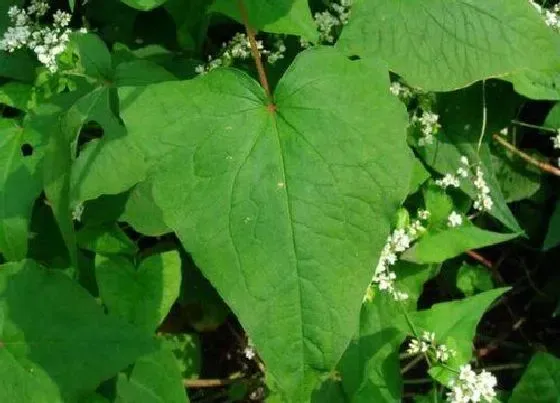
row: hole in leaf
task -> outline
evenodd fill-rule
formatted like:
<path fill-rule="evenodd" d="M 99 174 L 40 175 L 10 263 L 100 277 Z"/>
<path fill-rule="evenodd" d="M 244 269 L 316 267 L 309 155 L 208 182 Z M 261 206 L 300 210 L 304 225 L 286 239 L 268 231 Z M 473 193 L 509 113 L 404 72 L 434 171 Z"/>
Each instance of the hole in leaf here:
<path fill-rule="evenodd" d="M 361 57 L 357 55 L 352 55 L 348 57 L 350 59 L 348 60 L 354 61 L 361 60 Z"/>
<path fill-rule="evenodd" d="M 33 151 L 33 147 L 29 144 L 26 143 L 21 146 L 21 152 L 24 157 L 32 156 L 34 149 Z"/>
<path fill-rule="evenodd" d="M 88 143 L 95 139 L 99 139 L 103 137 L 104 133 L 103 129 L 97 122 L 93 121 L 88 121 L 82 128 L 79 135 L 78 140 L 78 155 Z"/>

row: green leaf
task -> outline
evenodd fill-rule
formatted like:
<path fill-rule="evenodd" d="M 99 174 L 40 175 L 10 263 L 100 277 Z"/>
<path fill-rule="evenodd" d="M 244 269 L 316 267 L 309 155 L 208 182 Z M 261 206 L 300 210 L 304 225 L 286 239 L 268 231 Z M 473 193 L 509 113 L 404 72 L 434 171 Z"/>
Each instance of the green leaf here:
<path fill-rule="evenodd" d="M 472 355 L 472 344 L 475 334 L 476 327 L 482 316 L 492 302 L 508 290 L 508 288 L 499 288 L 464 299 L 435 304 L 429 309 L 409 314 L 417 332 L 429 331 L 435 333 L 436 344 L 445 344 L 456 351 L 456 355 L 446 364 L 450 367 L 456 369 L 470 360 Z M 436 366 L 429 372 L 441 382 L 447 384 L 447 379 L 451 374 Z"/>
<path fill-rule="evenodd" d="M 464 263 L 459 269 L 456 276 L 456 287 L 460 290 L 467 296 L 472 296 L 477 291 L 487 291 L 493 288 L 494 286 L 491 273 L 488 268 L 477 265 L 473 266 Z"/>
<path fill-rule="evenodd" d="M 430 231 L 421 237 L 419 241 L 402 255 L 403 259 L 418 263 L 438 263 L 459 255 L 468 250 L 481 248 L 510 240 L 519 236 L 519 233 L 508 233 L 504 234 L 484 230 L 466 223 L 461 226 L 447 229 Z"/>
<path fill-rule="evenodd" d="M 40 158 L 38 150 L 34 150 L 34 155 L 26 156 L 22 155 L 22 146 L 26 144 L 30 147 L 36 146 L 36 140 L 13 120 L 0 119 L 0 249 L 0 253 L 8 260 L 20 260 L 26 256 L 29 233 L 28 228 L 34 202 L 41 192 L 42 182 L 37 167 Z"/>
<path fill-rule="evenodd" d="M 5 84 L 0 87 L 0 103 L 26 112 L 32 94 L 33 88 L 30 84 L 12 81 Z"/>
<path fill-rule="evenodd" d="M 395 319 L 402 316 L 397 310 L 396 314 L 390 307 L 396 303 L 383 294 L 374 298 L 373 302 L 364 304 L 361 313 L 360 327 L 358 336 L 349 346 L 338 366 L 342 378 L 341 386 L 347 401 L 355 403 L 401 401 L 402 395 L 402 378 L 400 374 L 400 364 L 398 356 L 399 347 L 406 337 L 406 331 L 400 328 Z"/>
<path fill-rule="evenodd" d="M 139 59 L 118 64 L 115 73 L 115 83 L 117 87 L 132 86 L 141 86 L 159 82 L 170 81 L 176 80 L 175 76 L 164 68 L 155 63 L 145 60 Z"/>
<path fill-rule="evenodd" d="M 298 35 L 312 42 L 316 41 L 318 36 L 316 28 L 307 0 L 242 0 L 246 7 L 249 21 L 253 28 L 273 33 Z M 218 0 L 211 6 L 210 11 L 222 13 L 232 18 L 241 23 L 244 23 L 238 1 L 224 0 Z"/>
<path fill-rule="evenodd" d="M 521 159 L 513 157 L 510 153 L 500 148 L 497 153 L 492 155 L 492 164 L 504 198 L 507 203 L 524 200 L 529 198 L 535 194 L 540 188 L 541 184 L 542 171 Z"/>
<path fill-rule="evenodd" d="M 126 203 L 124 212 L 119 219 L 126 222 L 138 232 L 150 236 L 160 236 L 166 233 L 172 232 L 163 220 L 163 214 L 161 210 L 154 200 L 153 197 L 152 183 L 148 180 L 137 184 L 132 190 Z"/>
<path fill-rule="evenodd" d="M 22 50 L 12 53 L 8 53 L 0 50 L 0 77 L 8 78 L 29 83 L 33 83 L 35 76 L 35 69 L 37 62 L 28 52 Z"/>
<path fill-rule="evenodd" d="M 235 70 L 221 69 L 191 81 L 151 85 L 143 91 L 136 88 L 121 90 L 122 115 L 128 130 L 151 158 L 166 155 L 154 179 L 154 198 L 164 213 L 164 220 L 176 233 L 197 264 L 236 314 L 263 358 L 271 375 L 288 400 L 307 400 L 319 374 L 333 369 L 357 326 L 360 303 L 371 276 L 371 271 L 389 233 L 390 222 L 407 192 L 412 157 L 405 143 L 406 114 L 403 105 L 388 93 L 389 80 L 385 69 L 382 65 L 349 60 L 332 49 L 318 48 L 301 53 L 276 87 L 274 107 L 267 105 L 265 94 L 255 81 Z M 387 173 L 399 166 L 399 175 L 389 178 Z M 165 135 L 165 143 L 158 138 L 157 134 Z"/>
<path fill-rule="evenodd" d="M 460 164 L 459 161 L 462 155 L 467 156 L 472 165 L 480 163 L 494 204 L 490 214 L 499 220 L 510 230 L 516 232 L 522 231 L 516 219 L 511 212 L 501 192 L 500 186 L 493 169 L 490 149 L 488 144 L 492 135 L 510 123 L 520 105 L 520 100 L 516 97 L 509 84 L 493 80 L 485 83 L 478 83 L 464 90 L 438 94 L 437 102 L 440 119 L 443 128 L 436 136 L 436 142 L 432 145 L 417 148 L 418 153 L 427 165 L 443 175 L 447 173 L 455 173 Z M 484 93 L 487 109 L 486 129 L 479 151 L 478 146 L 482 130 L 483 114 L 480 105 Z M 461 189 L 473 198 L 477 192 L 474 186 L 468 181 L 461 181 Z"/>
<path fill-rule="evenodd" d="M 77 53 L 82 67 L 86 75 L 102 80 L 111 80 L 113 75 L 113 71 L 110 53 L 103 41 L 96 34 L 84 34 L 81 33 L 73 35 L 73 43 L 75 44 Z"/>
<path fill-rule="evenodd" d="M 543 126 L 548 127 L 554 129 L 560 129 L 560 103 L 557 102 L 552 108 L 549 112 L 543 124 Z"/>
<path fill-rule="evenodd" d="M 129 239 L 125 232 L 114 223 L 101 226 L 86 226 L 77 233 L 77 239 L 78 245 L 82 248 L 102 255 L 113 254 L 120 254 L 133 256 L 139 251 L 135 243 Z"/>
<path fill-rule="evenodd" d="M 508 403 L 558 403 L 560 396 L 560 359 L 550 354 L 543 352 L 537 352 L 532 358 L 525 372 L 513 390 Z"/>
<path fill-rule="evenodd" d="M 127 5 L 136 9 L 144 11 L 148 11 L 160 6 L 166 2 L 168 0 L 121 0 L 123 3 Z"/>
<path fill-rule="evenodd" d="M 173 304 L 179 296 L 181 281 L 181 261 L 178 253 L 173 251 L 151 256 L 144 259 L 137 270 L 129 259 L 121 256 L 96 257 L 96 275 L 98 282 L 100 296 L 110 313 L 117 315 L 149 333 L 153 333 L 169 312 Z"/>
<path fill-rule="evenodd" d="M 130 375 L 119 374 L 116 387 L 117 391 L 116 403 L 184 403 L 189 401 L 185 392 L 180 372 L 172 352 L 164 348 L 160 348 L 160 350 L 140 358 L 135 363 Z"/>
<path fill-rule="evenodd" d="M 88 120 L 93 120 L 99 115 L 112 114 L 107 109 L 109 94 L 108 88 L 101 87 L 89 92 L 78 91 L 71 93 L 61 94 L 56 100 L 53 106 L 46 104 L 47 116 L 33 123 L 37 130 L 48 135 L 48 142 L 43 163 L 44 185 L 45 194 L 51 205 L 65 241 L 68 247 L 73 265 L 77 268 L 77 247 L 72 218 L 72 212 L 77 203 L 72 203 L 71 186 L 72 166 L 76 152 L 77 139 L 82 126 Z M 54 112 L 48 108 L 56 105 Z"/>
<path fill-rule="evenodd" d="M 555 32 L 546 26 L 541 16 L 528 1 L 524 0 L 422 0 L 396 1 L 392 0 L 370 1 L 360 0 L 353 6 L 351 19 L 344 29 L 338 45 L 346 54 L 381 58 L 387 61 L 391 70 L 404 77 L 410 85 L 432 91 L 444 91 L 464 87 L 476 81 L 499 76 L 525 69 L 544 69 L 557 66 L 560 62 L 559 53 L 560 41 Z"/>
<path fill-rule="evenodd" d="M 32 261 L 2 265 L 0 272 L 0 368 L 1 375 L 0 400 L 8 402 L 57 402 L 62 400 L 55 397 L 55 390 L 67 401 L 75 401 L 78 395 L 94 390 L 102 382 L 131 363 L 139 356 L 154 351 L 153 340 L 127 324 L 105 314 L 100 306 L 90 295 L 61 272 L 42 268 Z M 31 389 L 37 386 L 47 395 L 28 401 L 36 392 Z"/>
<path fill-rule="evenodd" d="M 201 343 L 197 334 L 186 334 L 163 334 L 160 338 L 163 348 L 164 348 L 172 352 L 183 378 L 197 378 L 200 374 L 202 362 Z"/>
<path fill-rule="evenodd" d="M 548 229 L 543 245 L 543 250 L 549 250 L 559 245 L 560 245 L 560 199 L 557 200 L 556 205 L 549 222 Z"/>
<path fill-rule="evenodd" d="M 514 86 L 515 90 L 520 94 L 530 99 L 539 100 L 560 100 L 560 75 L 557 68 L 556 70 L 540 71 L 532 70 L 522 71 L 505 77 L 504 80 L 510 81 Z"/>
<path fill-rule="evenodd" d="M 174 20 L 177 28 L 177 41 L 181 48 L 191 51 L 200 51 L 203 44 L 206 38 L 207 30 L 210 19 L 210 15 L 208 15 L 208 9 L 214 0 L 192 0 L 188 2 L 181 0 L 170 0 L 165 3 L 165 8 Z"/>

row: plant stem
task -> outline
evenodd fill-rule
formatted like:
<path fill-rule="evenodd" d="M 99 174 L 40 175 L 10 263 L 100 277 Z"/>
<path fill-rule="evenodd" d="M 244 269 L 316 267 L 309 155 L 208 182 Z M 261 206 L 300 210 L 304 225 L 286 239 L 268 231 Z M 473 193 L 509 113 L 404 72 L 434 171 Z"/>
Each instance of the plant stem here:
<path fill-rule="evenodd" d="M 183 383 L 186 388 L 217 388 L 229 385 L 234 382 L 240 379 L 242 379 L 239 377 L 235 378 L 219 379 L 183 379 Z"/>
<path fill-rule="evenodd" d="M 248 12 L 243 0 L 238 0 L 238 4 L 242 19 L 245 26 L 249 41 L 252 55 L 255 62 L 259 78 L 260 83 L 264 90 L 266 94 L 267 98 L 269 102 L 269 106 L 273 106 L 273 99 L 272 95 L 264 67 L 262 61 L 260 53 L 258 49 L 255 32 L 251 26 L 249 21 Z"/>
<path fill-rule="evenodd" d="M 547 127 L 530 124 L 515 120 L 512 120 L 512 123 L 518 126 L 535 129 L 544 131 L 548 131 L 556 133 L 557 131 L 556 129 Z"/>
<path fill-rule="evenodd" d="M 529 163 L 537 167 L 541 170 L 548 173 L 552 174 L 556 176 L 560 176 L 560 169 L 552 165 L 545 162 L 539 160 L 523 152 L 513 145 L 508 142 L 497 134 L 493 135 L 493 139 L 502 146 L 518 156 L 519 157 Z"/>

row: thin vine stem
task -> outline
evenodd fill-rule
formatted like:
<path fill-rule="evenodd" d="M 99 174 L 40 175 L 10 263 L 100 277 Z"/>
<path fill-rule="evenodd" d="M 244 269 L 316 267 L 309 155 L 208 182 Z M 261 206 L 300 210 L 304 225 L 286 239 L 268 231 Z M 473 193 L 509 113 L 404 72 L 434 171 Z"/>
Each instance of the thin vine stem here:
<path fill-rule="evenodd" d="M 560 177 L 560 169 L 552 165 L 545 162 L 539 160 L 523 152 L 503 138 L 499 135 L 495 134 L 494 133 L 493 138 L 496 142 L 522 159 L 538 168 L 543 171 Z"/>
<path fill-rule="evenodd" d="M 247 9 L 243 0 L 238 0 L 238 5 L 243 22 L 246 30 L 250 45 L 251 51 L 257 70 L 260 83 L 264 90 L 270 105 L 273 109 L 274 104 L 272 95 L 268 81 L 266 73 L 257 44 L 255 31 L 250 24 L 248 13 Z"/>
<path fill-rule="evenodd" d="M 516 120 L 512 120 L 512 124 L 522 127 L 524 127 L 543 131 L 554 132 L 552 133 L 557 133 L 557 129 L 552 128 L 548 127 L 530 124 Z"/>

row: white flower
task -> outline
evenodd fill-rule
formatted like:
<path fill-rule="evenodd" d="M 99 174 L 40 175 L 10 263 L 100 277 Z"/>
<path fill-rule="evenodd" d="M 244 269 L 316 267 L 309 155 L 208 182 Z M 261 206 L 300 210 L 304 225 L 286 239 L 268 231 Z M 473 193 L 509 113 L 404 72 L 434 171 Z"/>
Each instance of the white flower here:
<path fill-rule="evenodd" d="M 463 165 L 468 166 L 470 165 L 470 161 L 469 161 L 468 157 L 467 157 L 463 155 L 463 156 L 460 157 L 460 163 Z"/>
<path fill-rule="evenodd" d="M 460 180 L 455 175 L 447 173 L 443 178 L 442 178 L 435 181 L 435 184 L 445 189 L 448 187 L 456 187 L 456 188 L 460 187 Z"/>
<path fill-rule="evenodd" d="M 248 344 L 244 350 L 243 352 L 245 356 L 248 360 L 252 360 L 255 358 L 256 354 L 256 352 L 254 347 L 252 344 Z"/>
<path fill-rule="evenodd" d="M 41 17 L 48 11 L 49 6 L 47 2 L 38 0 L 34 0 L 27 9 L 21 9 L 17 7 L 11 7 L 8 11 L 8 15 L 13 25 L 6 30 L 3 37 L 0 41 L 0 50 L 11 52 L 25 47 L 32 50 L 36 55 L 37 59 L 48 68 L 51 72 L 55 72 L 58 68 L 57 63 L 57 56 L 63 53 L 69 40 L 69 34 L 71 31 L 66 27 L 70 24 L 71 15 L 59 10 L 53 16 L 54 22 L 52 27 L 46 26 L 41 26 L 38 20 Z"/>
<path fill-rule="evenodd" d="M 75 221 L 81 221 L 81 217 L 83 213 L 84 209 L 84 208 L 83 204 L 79 203 L 81 204 L 77 204 L 72 212 L 72 219 Z"/>
<path fill-rule="evenodd" d="M 557 130 L 557 135 L 551 139 L 553 144 L 553 147 L 556 149 L 560 149 L 560 129 L 558 132 Z"/>
<path fill-rule="evenodd" d="M 453 350 L 449 349 L 446 345 L 442 344 L 437 346 L 435 350 L 435 354 L 436 360 L 444 363 L 449 360 L 450 357 L 455 355 L 457 353 Z"/>
<path fill-rule="evenodd" d="M 447 223 L 448 227 L 452 228 L 457 227 L 461 225 L 463 221 L 463 219 L 461 215 L 454 211 L 452 211 L 448 217 Z"/>
<path fill-rule="evenodd" d="M 469 364 L 460 367 L 459 376 L 448 384 L 450 391 L 446 394 L 448 403 L 457 403 L 482 402 L 480 401 L 491 402 L 496 396 L 495 389 L 497 385 L 497 380 L 491 373 L 483 370 L 478 375 L 474 372 Z"/>
<path fill-rule="evenodd" d="M 484 179 L 484 175 L 482 169 L 477 165 L 473 183 L 476 188 L 478 192 L 476 198 L 474 202 L 474 209 L 481 211 L 490 211 L 493 205 L 493 201 L 490 195 L 490 189 Z"/>
<path fill-rule="evenodd" d="M 415 115 L 412 119 L 413 123 L 419 124 L 421 131 L 422 135 L 418 141 L 419 146 L 423 146 L 427 145 L 432 144 L 434 139 L 434 135 L 438 132 L 441 126 L 438 122 L 439 116 L 431 111 L 423 111 L 422 115 L 419 117 Z"/>
<path fill-rule="evenodd" d="M 418 209 L 417 215 L 420 220 L 428 220 L 430 216 L 430 212 L 428 210 L 424 210 L 420 209 L 419 211 Z"/>
<path fill-rule="evenodd" d="M 391 83 L 390 88 L 390 92 L 395 96 L 405 101 L 412 97 L 414 95 L 413 94 L 412 90 L 404 85 L 397 81 L 395 81 Z"/>
<path fill-rule="evenodd" d="M 435 339 L 435 333 L 431 332 L 424 331 L 422 335 L 422 339 L 426 342 L 431 343 L 433 343 Z"/>

